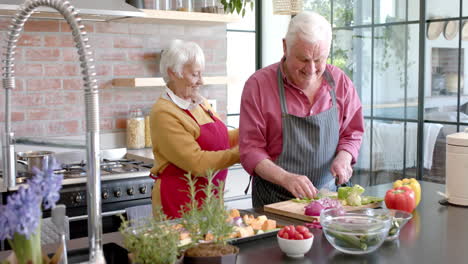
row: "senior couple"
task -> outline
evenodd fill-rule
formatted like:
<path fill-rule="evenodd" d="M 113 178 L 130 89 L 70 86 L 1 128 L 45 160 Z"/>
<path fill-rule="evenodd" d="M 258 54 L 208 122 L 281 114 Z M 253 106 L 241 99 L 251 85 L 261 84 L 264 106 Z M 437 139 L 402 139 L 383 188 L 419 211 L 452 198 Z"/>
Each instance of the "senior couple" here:
<path fill-rule="evenodd" d="M 180 218 L 181 207 L 189 202 L 187 191 L 188 187 L 182 175 L 189 173 L 200 176 L 197 189 L 206 184 L 205 174 L 208 168 L 218 171 L 214 180 L 215 184 L 226 179 L 228 167 L 239 162 L 251 176 L 253 206 L 257 207 L 298 197 L 314 197 L 320 188 L 336 189 L 335 184 L 347 183 L 352 175 L 352 165 L 356 162 L 364 129 L 361 103 L 351 80 L 338 68 L 326 63 L 330 50 L 332 35 L 330 22 L 314 12 L 302 12 L 292 19 L 283 42 L 284 55 L 281 61 L 257 71 L 247 80 L 242 94 L 239 130 L 229 130 L 198 91 L 203 83 L 204 55 L 200 47 L 193 42 L 173 41 L 170 46 L 161 53 L 160 71 L 167 85 L 166 89 L 151 109 L 150 121 L 155 163 L 150 175 L 155 181 L 152 193 L 153 208 L 160 206 L 169 218 Z M 196 199 L 202 203 L 203 195 L 200 191 Z"/>

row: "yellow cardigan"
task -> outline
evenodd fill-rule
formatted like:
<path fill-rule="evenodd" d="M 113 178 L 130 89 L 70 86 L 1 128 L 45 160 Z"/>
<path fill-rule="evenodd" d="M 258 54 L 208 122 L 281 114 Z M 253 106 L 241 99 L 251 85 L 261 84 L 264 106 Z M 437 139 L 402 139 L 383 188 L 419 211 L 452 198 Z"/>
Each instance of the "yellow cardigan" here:
<path fill-rule="evenodd" d="M 159 98 L 157 102 L 153 105 L 150 115 L 150 120 L 151 136 L 153 147 L 153 152 L 155 159 L 155 163 L 150 172 L 155 175 L 161 172 L 171 163 L 182 169 L 195 175 L 204 175 L 207 169 L 211 169 L 218 170 L 226 168 L 236 163 L 240 162 L 238 142 L 239 135 L 238 130 L 229 130 L 229 141 L 231 148 L 226 150 L 218 151 L 203 151 L 195 140 L 200 136 L 200 127 L 185 111 L 172 102 L 163 98 Z M 210 116 L 198 105 L 196 108 L 190 111 L 200 125 L 214 122 Z M 206 109 L 210 109 L 214 113 L 209 104 L 204 100 L 203 104 Z"/>

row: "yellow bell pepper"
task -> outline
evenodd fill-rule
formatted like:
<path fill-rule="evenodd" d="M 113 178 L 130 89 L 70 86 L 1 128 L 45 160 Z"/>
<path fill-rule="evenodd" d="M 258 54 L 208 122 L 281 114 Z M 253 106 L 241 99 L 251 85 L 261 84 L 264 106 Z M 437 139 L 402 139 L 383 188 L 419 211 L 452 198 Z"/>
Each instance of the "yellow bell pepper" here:
<path fill-rule="evenodd" d="M 419 182 L 414 178 L 409 178 L 411 179 L 405 178 L 404 179 L 395 181 L 393 184 L 393 188 L 395 188 L 403 186 L 407 186 L 411 188 L 414 191 L 416 200 L 416 205 L 417 207 L 420 202 L 421 198 L 421 188 Z"/>

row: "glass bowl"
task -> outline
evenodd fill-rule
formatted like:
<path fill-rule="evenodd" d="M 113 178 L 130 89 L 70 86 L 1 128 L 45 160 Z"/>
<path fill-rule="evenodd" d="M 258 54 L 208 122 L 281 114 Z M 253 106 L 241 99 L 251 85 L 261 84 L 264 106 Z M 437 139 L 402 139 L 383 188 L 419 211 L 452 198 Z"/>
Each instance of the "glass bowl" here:
<path fill-rule="evenodd" d="M 400 231 L 407 222 L 412 218 L 412 214 L 408 212 L 404 211 L 398 210 L 389 209 L 390 215 L 393 217 L 391 226 L 388 235 L 386 239 L 387 241 L 391 241 L 397 239 L 399 236 Z"/>
<path fill-rule="evenodd" d="M 368 208 L 350 211 L 346 211 L 342 209 L 334 208 L 322 210 L 320 217 L 320 221 L 326 238 L 333 247 L 342 252 L 350 254 L 364 254 L 372 252 L 379 248 L 385 240 L 391 227 L 392 219 L 391 215 L 383 210 L 377 212 L 373 209 Z"/>
<path fill-rule="evenodd" d="M 277 236 L 278 244 L 280 248 L 287 256 L 295 258 L 299 258 L 304 256 L 311 248 L 313 243 L 313 240 L 314 236 L 311 237 L 306 239 L 298 240 L 287 239 L 281 238 L 278 234 Z"/>

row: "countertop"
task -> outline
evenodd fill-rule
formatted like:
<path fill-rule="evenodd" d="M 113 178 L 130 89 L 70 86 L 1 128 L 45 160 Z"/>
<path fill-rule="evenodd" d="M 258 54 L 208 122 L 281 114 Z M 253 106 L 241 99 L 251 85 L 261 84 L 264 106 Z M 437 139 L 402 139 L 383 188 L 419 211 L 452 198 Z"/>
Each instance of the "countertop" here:
<path fill-rule="evenodd" d="M 385 242 L 382 247 L 373 253 L 361 256 L 356 256 L 340 253 L 330 245 L 319 229 L 313 229 L 314 237 L 313 247 L 302 259 L 292 259 L 283 254 L 279 248 L 275 237 L 266 238 L 236 245 L 240 248 L 237 264 L 254 264 L 266 262 L 270 264 L 281 263 L 414 263 L 465 263 L 468 258 L 468 251 L 466 247 L 468 243 L 468 226 L 466 222 L 468 218 L 468 208 L 452 206 L 443 206 L 438 203 L 439 197 L 435 191 L 444 191 L 444 185 L 426 182 L 421 182 L 423 193 L 421 203 L 415 211 L 413 219 L 401 230 L 400 239 L 392 242 Z M 386 191 L 391 188 L 391 184 L 385 184 L 365 188 L 367 195 L 383 196 Z M 104 242 L 114 242 L 121 244 L 122 239 L 119 233 L 104 234 Z M 69 249 L 87 246 L 87 239 L 74 239 L 69 242 Z M 270 217 L 278 220 L 287 221 L 293 224 L 299 224 L 299 221 L 266 213 Z M 7 252 L 0 252 L 0 259 L 6 256 Z M 250 209 L 254 211 L 261 213 L 263 209 Z M 53 246 L 46 249 L 53 249 Z"/>

